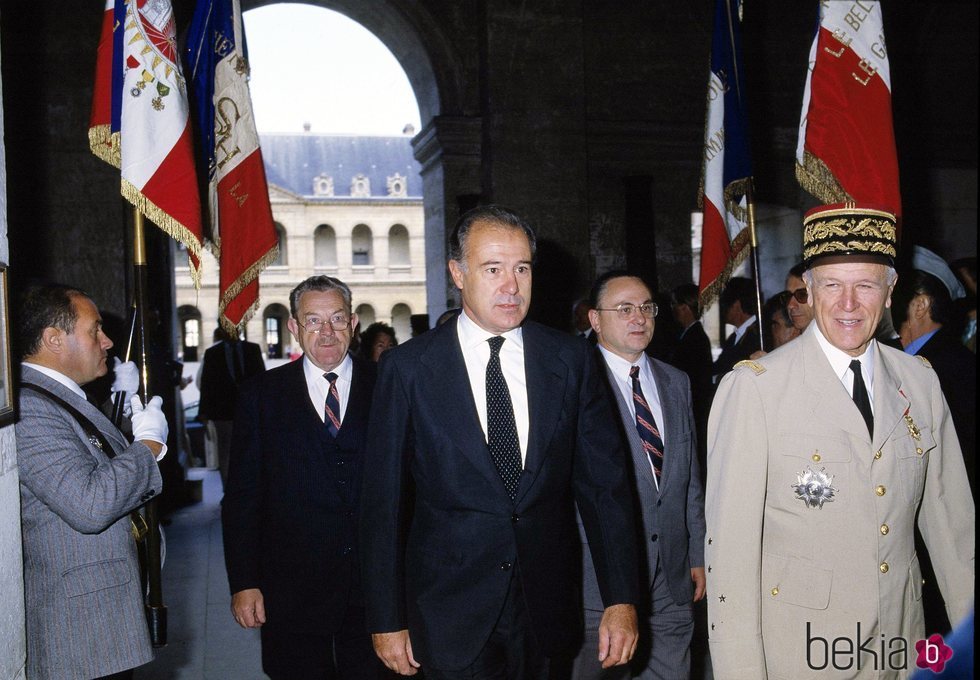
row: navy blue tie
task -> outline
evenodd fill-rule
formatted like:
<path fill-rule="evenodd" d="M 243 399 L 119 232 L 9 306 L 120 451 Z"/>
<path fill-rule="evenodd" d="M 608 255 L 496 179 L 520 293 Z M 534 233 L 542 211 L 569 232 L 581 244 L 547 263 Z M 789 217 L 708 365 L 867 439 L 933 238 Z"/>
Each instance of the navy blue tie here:
<path fill-rule="evenodd" d="M 329 381 L 329 387 L 324 409 L 326 426 L 332 436 L 336 437 L 341 427 L 339 395 L 336 385 L 338 377 L 336 373 L 331 372 L 324 374 L 324 378 Z"/>
<path fill-rule="evenodd" d="M 488 446 L 491 456 L 511 500 L 515 500 L 522 468 L 520 447 L 513 407 L 506 382 L 502 373 L 499 354 L 502 345 L 505 339 L 501 336 L 495 336 L 488 339 L 491 351 L 486 373 L 487 417 L 487 428 Z"/>
<path fill-rule="evenodd" d="M 658 480 L 661 475 L 663 463 L 663 452 L 664 446 L 660 432 L 652 412 L 643 394 L 639 380 L 639 366 L 631 366 L 630 373 L 636 419 L 636 427 L 646 453 L 653 467 L 654 472 Z"/>

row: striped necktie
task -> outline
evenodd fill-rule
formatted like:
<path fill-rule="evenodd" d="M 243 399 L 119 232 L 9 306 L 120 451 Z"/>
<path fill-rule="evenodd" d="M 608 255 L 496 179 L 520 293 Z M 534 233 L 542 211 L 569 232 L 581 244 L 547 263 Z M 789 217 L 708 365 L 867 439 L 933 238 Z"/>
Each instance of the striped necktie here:
<path fill-rule="evenodd" d="M 324 408 L 325 414 L 325 424 L 332 437 L 336 437 L 339 432 L 341 426 L 339 393 L 336 384 L 338 377 L 336 373 L 331 372 L 324 374 L 324 378 L 329 381 L 329 388 Z"/>
<path fill-rule="evenodd" d="M 664 447 L 660 432 L 652 412 L 643 394 L 639 380 L 639 366 L 632 366 L 629 374 L 631 380 L 636 419 L 636 428 L 658 481 L 661 475 L 663 462 L 663 451 Z"/>

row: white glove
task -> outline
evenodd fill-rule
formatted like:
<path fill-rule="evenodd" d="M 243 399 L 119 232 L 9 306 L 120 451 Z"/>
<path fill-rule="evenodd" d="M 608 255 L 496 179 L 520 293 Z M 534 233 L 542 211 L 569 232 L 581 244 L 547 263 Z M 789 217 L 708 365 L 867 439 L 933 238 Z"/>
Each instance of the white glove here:
<path fill-rule="evenodd" d="M 149 440 L 165 445 L 167 440 L 168 428 L 167 422 L 162 410 L 162 399 L 159 395 L 152 397 L 148 404 L 144 407 L 139 396 L 135 394 L 130 401 L 133 414 L 131 418 L 133 435 L 135 440 Z"/>
<path fill-rule="evenodd" d="M 118 357 L 114 357 L 114 369 L 115 377 L 112 385 L 110 389 L 112 393 L 123 392 L 130 394 L 136 394 L 139 388 L 140 378 L 138 368 L 135 362 L 130 361 L 126 362 L 122 362 Z"/>

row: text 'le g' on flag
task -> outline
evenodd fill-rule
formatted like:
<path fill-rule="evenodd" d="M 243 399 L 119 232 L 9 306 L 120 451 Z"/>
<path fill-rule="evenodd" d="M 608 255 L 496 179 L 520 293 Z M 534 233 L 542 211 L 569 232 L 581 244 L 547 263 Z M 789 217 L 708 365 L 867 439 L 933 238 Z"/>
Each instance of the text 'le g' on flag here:
<path fill-rule="evenodd" d="M 188 62 L 193 83 L 196 116 L 204 159 L 209 172 L 209 192 L 208 209 L 211 246 L 219 260 L 219 319 L 222 326 L 232 332 L 252 316 L 258 307 L 259 273 L 278 257 L 278 239 L 273 220 L 262 156 L 248 88 L 249 69 L 239 1 L 235 0 L 198 0 L 188 39 Z"/>
<path fill-rule="evenodd" d="M 179 64 L 173 10 L 169 0 L 107 0 L 104 8 L 102 34 L 98 49 L 89 136 L 91 148 L 94 154 L 121 169 L 121 194 L 146 217 L 187 248 L 193 281 L 200 285 L 200 256 L 202 248 L 202 223 L 185 81 Z"/>
<path fill-rule="evenodd" d="M 852 2 L 826 1 L 820 3 L 818 28 L 811 47 L 796 156 L 796 177 L 804 189 L 826 203 L 853 201 L 878 206 L 901 216 L 901 206 L 898 165 L 891 104 L 891 80 L 880 4 L 873 0 L 861 0 Z"/>
<path fill-rule="evenodd" d="M 699 287 L 702 306 L 707 306 L 719 294 L 734 270 L 747 257 L 749 243 L 747 194 L 750 194 L 752 175 L 748 140 L 745 81 L 742 62 L 741 17 L 741 2 L 737 0 L 717 0 L 712 41 L 701 184 L 699 191 L 699 206 L 703 212 L 702 244 Z"/>

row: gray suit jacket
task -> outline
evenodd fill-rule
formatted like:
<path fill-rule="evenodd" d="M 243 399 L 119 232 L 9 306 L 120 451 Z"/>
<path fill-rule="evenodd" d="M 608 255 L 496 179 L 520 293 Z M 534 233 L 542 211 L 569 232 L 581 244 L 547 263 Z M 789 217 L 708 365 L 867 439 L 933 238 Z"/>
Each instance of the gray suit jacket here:
<path fill-rule="evenodd" d="M 597 350 L 597 361 L 605 367 L 606 387 L 618 408 L 622 435 L 629 446 L 632 476 L 636 493 L 637 528 L 641 534 L 636 541 L 640 551 L 640 582 L 649 599 L 638 603 L 641 612 L 649 606 L 658 562 L 665 575 L 671 595 L 677 604 L 691 603 L 693 596 L 690 568 L 704 566 L 704 496 L 698 459 L 689 379 L 685 373 L 658 360 L 646 357 L 654 374 L 664 413 L 664 464 L 658 493 L 647 457 L 636 429 L 634 417 L 614 383 L 615 378 Z M 584 608 L 598 611 L 603 609 L 589 549 L 583 549 Z"/>
<path fill-rule="evenodd" d="M 162 480 L 152 453 L 143 443 L 129 444 L 120 431 L 94 406 L 54 380 L 27 366 L 22 366 L 22 381 L 42 387 L 68 402 L 91 421 L 111 443 L 117 455 L 113 460 L 91 443 L 76 419 L 48 398 L 26 389 L 19 390 L 20 418 L 15 427 L 20 482 L 27 633 L 27 675 L 31 680 L 89 678 L 111 674 L 144 664 L 153 658 L 143 607 L 137 556 L 128 513 L 162 490 Z"/>

